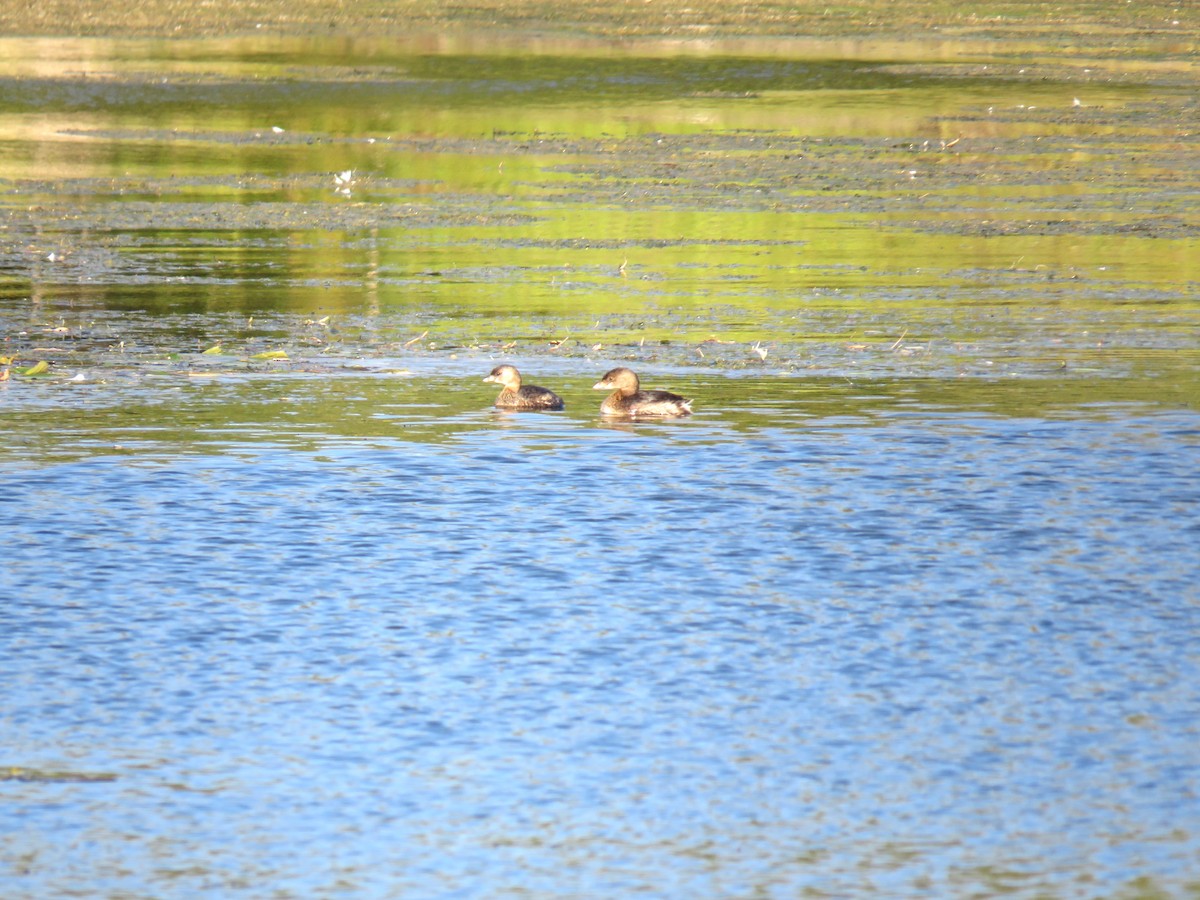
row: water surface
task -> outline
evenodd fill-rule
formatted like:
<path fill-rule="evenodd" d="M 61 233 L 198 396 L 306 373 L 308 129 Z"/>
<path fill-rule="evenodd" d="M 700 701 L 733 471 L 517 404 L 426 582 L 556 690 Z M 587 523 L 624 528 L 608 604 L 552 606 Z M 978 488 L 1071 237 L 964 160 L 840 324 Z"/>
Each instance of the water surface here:
<path fill-rule="evenodd" d="M 432 44 L 261 37 L 242 41 L 5 41 L 0 284 L 3 554 L 0 558 L 2 720 L 0 894 L 36 897 L 1178 897 L 1200 892 L 1200 690 L 1195 551 L 1200 535 L 1195 169 L 1187 120 L 1195 91 L 1115 62 L 1016 43 L 694 44 Z M 696 416 L 672 423 L 604 421 L 592 382 L 615 363 L 695 399 Z M 502 413 L 481 376 L 503 359 L 567 399 L 563 413 Z M 1037 69 L 1021 78 L 1008 53 Z"/>

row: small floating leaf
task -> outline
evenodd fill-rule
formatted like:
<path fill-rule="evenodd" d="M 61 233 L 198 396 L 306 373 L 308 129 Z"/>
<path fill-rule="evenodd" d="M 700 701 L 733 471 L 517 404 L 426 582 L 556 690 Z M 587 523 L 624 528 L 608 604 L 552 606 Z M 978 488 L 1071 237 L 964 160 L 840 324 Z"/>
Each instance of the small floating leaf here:
<path fill-rule="evenodd" d="M 41 360 L 32 366 L 20 371 L 19 374 L 26 376 L 37 376 L 47 374 L 49 366 L 45 360 Z"/>
<path fill-rule="evenodd" d="M 257 360 L 284 360 L 288 359 L 287 352 L 280 350 L 273 351 L 267 351 L 255 354 L 249 358 Z"/>
<path fill-rule="evenodd" d="M 203 351 L 201 355 L 218 355 L 222 353 L 222 347 L 219 343 Z"/>
<path fill-rule="evenodd" d="M 0 366 L 5 366 L 10 365 L 14 361 L 13 357 L 0 356 Z"/>

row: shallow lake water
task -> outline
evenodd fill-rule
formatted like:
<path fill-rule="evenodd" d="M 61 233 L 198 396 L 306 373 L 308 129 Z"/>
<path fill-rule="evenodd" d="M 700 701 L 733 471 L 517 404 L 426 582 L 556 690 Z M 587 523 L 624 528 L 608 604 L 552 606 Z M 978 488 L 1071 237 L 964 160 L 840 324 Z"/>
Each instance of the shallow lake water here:
<path fill-rule="evenodd" d="M 504 42 L 414 37 L 410 43 L 260 38 L 238 41 L 1 41 L 0 272 L 3 553 L 0 557 L 1 895 L 27 897 L 1175 897 L 1200 893 L 1200 595 L 1200 439 L 1194 90 L 1176 76 L 1128 77 L 1134 64 L 1029 45 L 919 44 Z M 592 382 L 618 363 L 695 400 L 696 415 L 669 423 L 604 420 Z M 482 375 L 505 360 L 566 398 L 562 413 L 500 412 Z"/>

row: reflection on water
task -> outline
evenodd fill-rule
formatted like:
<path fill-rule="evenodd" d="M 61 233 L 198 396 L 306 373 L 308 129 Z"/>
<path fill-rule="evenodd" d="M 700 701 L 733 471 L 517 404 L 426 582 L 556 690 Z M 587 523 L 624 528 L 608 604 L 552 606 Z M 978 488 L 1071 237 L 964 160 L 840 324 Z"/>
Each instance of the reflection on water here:
<path fill-rule="evenodd" d="M 1183 165 L 1190 86 L 1117 83 L 1035 45 L 1016 47 L 1048 76 L 1020 78 L 983 44 L 714 44 L 406 45 L 258 39 L 227 42 L 4 42 L 0 136 L 0 408 L 3 412 L 0 649 L 7 824 L 0 871 L 3 896 L 740 897 L 1135 896 L 1196 891 L 1200 703 L 1194 549 L 1200 535 L 1197 402 L 1195 166 Z M 697 400 L 691 420 L 637 424 L 601 420 L 592 382 L 615 363 Z M 566 398 L 563 413 L 505 414 L 479 378 L 503 359 Z"/>

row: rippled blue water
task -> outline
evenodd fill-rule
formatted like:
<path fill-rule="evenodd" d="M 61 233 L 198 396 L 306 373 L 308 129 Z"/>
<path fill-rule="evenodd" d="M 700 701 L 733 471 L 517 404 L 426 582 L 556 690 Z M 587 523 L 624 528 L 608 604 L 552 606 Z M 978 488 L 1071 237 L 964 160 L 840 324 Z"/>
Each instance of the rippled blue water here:
<path fill-rule="evenodd" d="M 5 780 L 0 896 L 743 897 L 1114 896 L 1141 882 L 1169 892 L 1196 891 L 1200 827 L 1200 661 L 1195 548 L 1200 543 L 1199 422 L 1193 412 L 1146 409 L 1048 419 L 888 410 L 867 424 L 823 420 L 735 433 L 714 417 L 621 430 L 563 415 L 479 413 L 479 425 L 439 443 L 326 435 L 307 448 L 233 438 L 203 454 L 165 451 L 0 468 L 0 502 L 6 523 L 0 616 L 3 764 L 114 777 L 111 781 Z"/>

